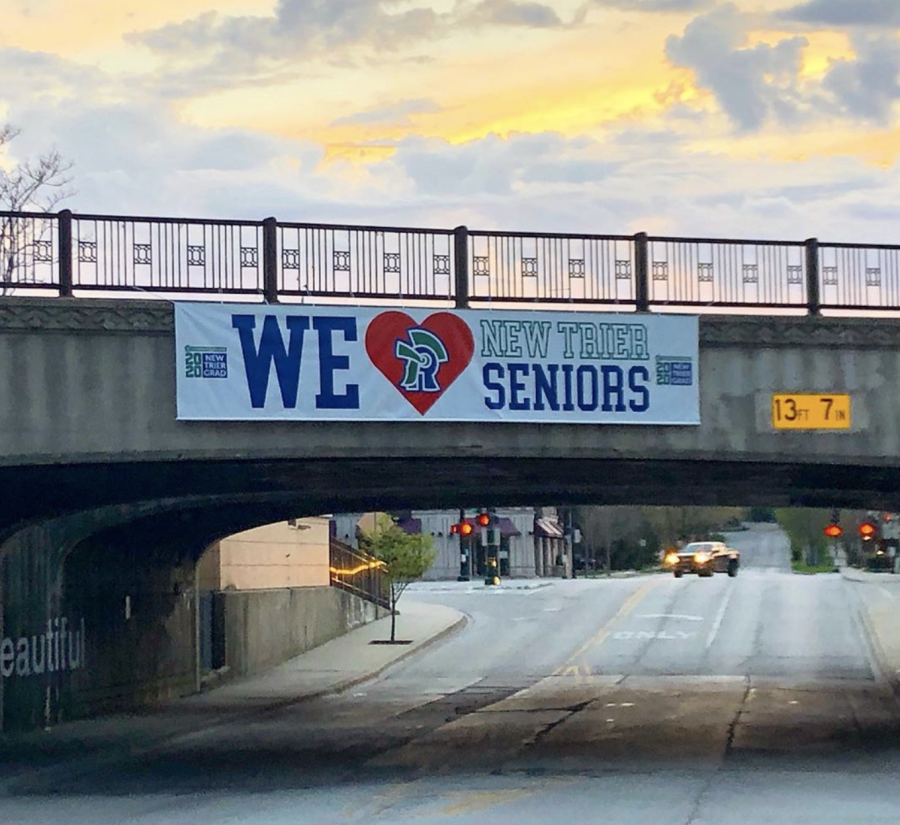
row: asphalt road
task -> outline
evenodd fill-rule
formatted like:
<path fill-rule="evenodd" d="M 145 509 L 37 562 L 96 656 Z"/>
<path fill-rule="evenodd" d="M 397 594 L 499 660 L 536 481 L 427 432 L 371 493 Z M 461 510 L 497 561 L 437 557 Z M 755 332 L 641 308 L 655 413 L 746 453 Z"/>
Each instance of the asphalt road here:
<path fill-rule="evenodd" d="M 730 825 L 734 823 L 895 823 L 900 821 L 900 714 L 892 692 L 875 678 L 865 640 L 856 621 L 852 589 L 838 575 L 790 575 L 785 538 L 773 529 L 729 536 L 745 563 L 737 579 L 652 576 L 625 579 L 553 582 L 534 591 L 488 590 L 466 585 L 420 585 L 405 597 L 454 605 L 472 617 L 465 631 L 344 694 L 277 709 L 247 721 L 195 733 L 141 757 L 124 757 L 115 767 L 25 778 L 0 799 L 0 822 L 108 825 L 123 823 L 268 823 L 457 825 L 475 823 L 629 823 L 633 825 Z"/>

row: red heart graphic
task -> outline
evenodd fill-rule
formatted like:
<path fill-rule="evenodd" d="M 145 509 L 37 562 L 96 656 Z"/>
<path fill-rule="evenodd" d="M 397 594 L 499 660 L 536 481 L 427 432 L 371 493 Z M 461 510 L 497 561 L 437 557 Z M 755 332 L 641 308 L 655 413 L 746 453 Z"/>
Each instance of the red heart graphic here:
<path fill-rule="evenodd" d="M 420 414 L 424 415 L 453 383 L 471 361 L 474 350 L 474 338 L 467 324 L 457 316 L 447 312 L 434 313 L 418 324 L 409 316 L 399 311 L 388 311 L 375 317 L 368 325 L 365 341 L 366 349 L 371 361 Z M 403 359 L 397 357 L 395 350 L 398 340 L 408 341 L 410 329 L 423 329 L 433 334 L 441 341 L 450 359 L 440 364 L 435 375 L 438 387 L 436 391 L 408 390 L 401 386 L 406 365 Z"/>

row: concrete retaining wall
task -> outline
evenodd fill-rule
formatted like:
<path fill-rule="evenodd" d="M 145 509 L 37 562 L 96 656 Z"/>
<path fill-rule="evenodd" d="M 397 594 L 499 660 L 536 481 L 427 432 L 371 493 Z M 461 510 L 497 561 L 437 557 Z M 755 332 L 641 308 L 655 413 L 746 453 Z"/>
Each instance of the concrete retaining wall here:
<path fill-rule="evenodd" d="M 331 587 L 250 591 L 226 591 L 217 593 L 215 612 L 220 619 L 224 642 L 224 655 L 229 677 L 252 675 L 280 663 L 339 636 L 354 628 L 386 615 L 386 611 L 351 594 Z"/>

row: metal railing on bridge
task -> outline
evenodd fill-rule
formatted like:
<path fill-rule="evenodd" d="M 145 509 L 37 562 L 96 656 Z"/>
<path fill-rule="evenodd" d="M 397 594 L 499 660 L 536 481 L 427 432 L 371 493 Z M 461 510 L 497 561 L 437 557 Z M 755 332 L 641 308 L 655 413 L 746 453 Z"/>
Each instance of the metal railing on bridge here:
<path fill-rule="evenodd" d="M 388 582 L 383 569 L 383 563 L 373 556 L 366 554 L 332 538 L 330 542 L 330 579 L 331 585 L 349 592 L 389 610 L 390 604 Z"/>
<path fill-rule="evenodd" d="M 439 229 L 287 223 L 274 220 L 240 221 L 81 215 L 65 210 L 55 214 L 0 212 L 0 295 L 23 290 L 47 290 L 65 297 L 95 293 L 258 298 L 269 303 L 302 299 L 400 300 L 450 304 L 460 308 L 483 304 L 595 305 L 646 311 L 668 307 L 796 309 L 817 315 L 821 310 L 900 310 L 900 246 L 706 238 L 473 231 L 465 227 Z"/>

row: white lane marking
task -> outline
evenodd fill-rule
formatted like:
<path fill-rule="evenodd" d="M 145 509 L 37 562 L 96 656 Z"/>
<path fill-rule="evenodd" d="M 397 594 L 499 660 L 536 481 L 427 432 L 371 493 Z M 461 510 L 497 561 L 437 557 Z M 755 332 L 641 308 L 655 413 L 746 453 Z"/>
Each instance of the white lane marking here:
<path fill-rule="evenodd" d="M 652 631 L 618 631 L 612 635 L 613 640 L 624 641 L 633 640 L 640 641 L 663 640 L 685 640 L 698 634 L 694 631 L 689 632 L 683 631 L 675 631 L 671 633 L 664 631 L 650 632 Z"/>
<path fill-rule="evenodd" d="M 704 621 L 703 617 L 683 614 L 671 614 L 661 613 L 659 614 L 643 614 L 637 617 L 639 618 L 646 619 L 655 619 L 666 618 L 698 622 Z"/>
<path fill-rule="evenodd" d="M 706 641 L 705 647 L 708 649 L 714 641 L 718 633 L 725 615 L 729 602 L 734 589 L 729 588 L 728 592 L 719 609 L 716 616 L 712 627 Z"/>
<path fill-rule="evenodd" d="M 549 607 L 543 609 L 543 612 L 557 612 L 561 611 L 561 607 Z"/>

